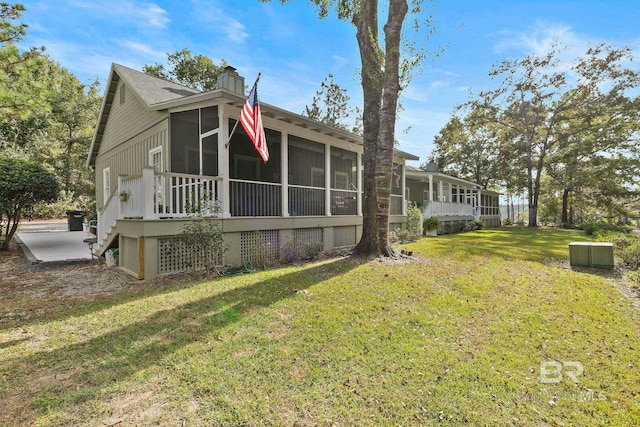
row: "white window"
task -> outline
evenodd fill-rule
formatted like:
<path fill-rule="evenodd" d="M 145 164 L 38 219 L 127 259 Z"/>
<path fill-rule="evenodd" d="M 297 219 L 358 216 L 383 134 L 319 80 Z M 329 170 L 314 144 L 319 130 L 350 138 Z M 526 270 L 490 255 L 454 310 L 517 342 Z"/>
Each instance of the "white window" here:
<path fill-rule="evenodd" d="M 347 172 L 335 171 L 335 187 L 333 188 L 344 190 L 348 190 L 349 188 L 349 175 Z"/>
<path fill-rule="evenodd" d="M 103 204 L 106 203 L 111 194 L 111 181 L 110 168 L 108 167 L 103 169 Z"/>
<path fill-rule="evenodd" d="M 163 167 L 163 159 L 162 146 L 154 148 L 149 151 L 149 166 L 153 167 L 156 172 L 162 172 L 164 168 Z"/>

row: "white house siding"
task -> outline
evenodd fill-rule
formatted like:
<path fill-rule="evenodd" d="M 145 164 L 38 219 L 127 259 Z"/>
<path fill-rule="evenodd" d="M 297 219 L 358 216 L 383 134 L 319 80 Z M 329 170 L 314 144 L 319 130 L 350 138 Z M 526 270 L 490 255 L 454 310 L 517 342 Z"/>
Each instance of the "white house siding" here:
<path fill-rule="evenodd" d="M 159 121 L 166 117 L 166 112 L 149 111 L 145 105 L 131 88 L 126 87 L 125 92 L 125 100 L 124 104 L 120 105 L 120 89 L 124 83 L 121 79 L 118 85 L 114 99 L 110 109 L 109 118 L 106 125 L 103 136 L 99 154 L 106 153 L 112 149 L 127 141 L 156 124 Z"/>
<path fill-rule="evenodd" d="M 163 154 L 168 152 L 168 121 L 166 118 L 154 126 L 135 136 L 111 150 L 107 152 L 101 146 L 100 153 L 96 159 L 96 196 L 97 208 L 101 210 L 104 205 L 102 190 L 103 187 L 101 170 L 107 167 L 111 168 L 111 187 L 113 193 L 117 188 L 117 177 L 122 174 L 129 175 L 141 173 L 142 168 L 148 165 L 148 159 L 150 150 L 159 146 L 163 146 Z M 165 163 L 167 155 L 165 154 Z"/>

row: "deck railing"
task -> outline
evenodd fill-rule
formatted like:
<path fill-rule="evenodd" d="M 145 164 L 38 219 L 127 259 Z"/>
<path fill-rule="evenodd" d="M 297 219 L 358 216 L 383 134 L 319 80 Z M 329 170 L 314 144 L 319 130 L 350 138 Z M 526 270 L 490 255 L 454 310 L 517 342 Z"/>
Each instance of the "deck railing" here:
<path fill-rule="evenodd" d="M 154 181 L 155 194 L 153 208 L 154 213 L 160 217 L 168 216 L 173 217 L 184 217 L 199 213 L 205 215 L 212 215 L 216 212 L 215 208 L 221 189 L 221 178 L 195 175 L 168 173 L 155 173 Z"/>
<path fill-rule="evenodd" d="M 449 202 L 440 202 L 435 201 L 431 202 L 428 202 L 423 210 L 425 217 L 440 216 L 474 216 L 475 212 L 473 205 L 457 203 Z"/>
<path fill-rule="evenodd" d="M 351 190 L 339 190 L 331 189 L 331 215 L 357 215 L 357 191 Z"/>
<path fill-rule="evenodd" d="M 288 189 L 288 204 L 289 214 L 292 216 L 322 216 L 326 214 L 325 201 L 325 189 L 321 188 L 304 186 L 296 186 L 290 185 Z"/>
<path fill-rule="evenodd" d="M 230 180 L 230 192 L 231 216 L 249 217 L 270 216 L 282 216 L 282 186 L 278 183 L 272 183 L 237 180 Z"/>
<path fill-rule="evenodd" d="M 97 243 L 100 244 L 106 239 L 109 231 L 115 224 L 119 214 L 119 199 L 116 195 L 112 195 L 107 201 L 104 208 L 98 213 L 97 228 Z"/>

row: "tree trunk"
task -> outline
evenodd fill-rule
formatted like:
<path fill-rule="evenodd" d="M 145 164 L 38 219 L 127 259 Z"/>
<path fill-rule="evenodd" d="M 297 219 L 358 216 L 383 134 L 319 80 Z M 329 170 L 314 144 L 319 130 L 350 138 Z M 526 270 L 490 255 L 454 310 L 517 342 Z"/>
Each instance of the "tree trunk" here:
<path fill-rule="evenodd" d="M 378 41 L 377 0 L 362 0 L 358 13 L 354 17 L 362 64 L 362 83 L 364 99 L 363 121 L 364 135 L 364 189 L 363 212 L 363 232 L 361 240 L 354 249 L 354 254 L 366 256 L 372 255 L 394 256 L 388 241 L 390 197 L 393 160 L 393 145 L 395 137 L 395 120 L 397 109 L 397 100 L 400 89 L 399 79 L 400 47 L 402 25 L 408 9 L 407 0 L 390 0 L 387 22 L 384 27 L 385 37 L 385 51 L 383 55 L 380 50 Z"/>
<path fill-rule="evenodd" d="M 562 203 L 561 224 L 566 225 L 570 223 L 569 218 L 568 212 L 569 202 L 569 194 L 570 190 L 565 188 L 563 191 L 562 199 Z"/>

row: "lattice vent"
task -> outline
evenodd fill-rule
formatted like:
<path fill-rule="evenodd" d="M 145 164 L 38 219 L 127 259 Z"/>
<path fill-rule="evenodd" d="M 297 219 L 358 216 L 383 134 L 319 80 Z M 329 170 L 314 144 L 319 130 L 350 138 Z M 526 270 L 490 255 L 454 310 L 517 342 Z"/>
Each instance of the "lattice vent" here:
<path fill-rule="evenodd" d="M 339 227 L 334 227 L 334 247 L 351 246 L 356 245 L 356 226 L 341 226 Z"/>
<path fill-rule="evenodd" d="M 175 273 L 187 270 L 200 270 L 205 269 L 204 256 L 198 249 L 185 244 L 180 237 L 172 238 L 158 239 L 158 275 Z M 215 265 L 219 266 L 223 265 L 223 260 L 222 253 L 218 252 L 215 256 Z"/>
<path fill-rule="evenodd" d="M 323 250 L 323 228 L 308 228 L 304 229 L 293 229 L 293 238 L 292 242 L 295 253 L 298 257 L 304 258 L 315 255 L 315 254 Z"/>
<path fill-rule="evenodd" d="M 241 262 L 248 262 L 257 266 L 262 265 L 266 262 L 279 259 L 279 230 L 261 230 L 263 231 L 241 232 Z"/>

